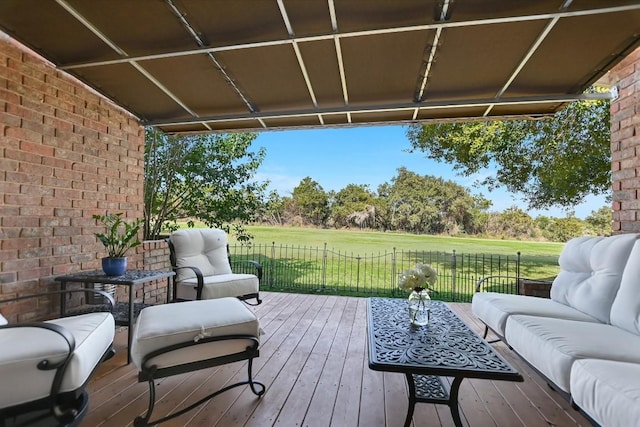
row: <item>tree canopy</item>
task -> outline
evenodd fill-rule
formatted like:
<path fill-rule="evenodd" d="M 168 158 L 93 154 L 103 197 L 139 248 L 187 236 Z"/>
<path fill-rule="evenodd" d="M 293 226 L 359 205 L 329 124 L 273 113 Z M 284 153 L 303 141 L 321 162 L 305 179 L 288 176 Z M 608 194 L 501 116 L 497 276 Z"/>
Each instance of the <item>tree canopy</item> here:
<path fill-rule="evenodd" d="M 423 151 L 427 158 L 450 163 L 461 175 L 470 176 L 494 167 L 496 172 L 478 183 L 492 189 L 501 185 L 513 193 L 521 193 L 531 209 L 547 208 L 552 206 L 571 207 L 582 202 L 587 195 L 611 195 L 611 161 L 609 115 L 609 102 L 604 100 L 572 102 L 552 118 L 536 120 L 517 120 L 411 125 L 406 133 L 412 146 L 411 151 Z"/>
<path fill-rule="evenodd" d="M 147 239 L 155 239 L 162 231 L 174 229 L 176 220 L 200 220 L 210 227 L 222 228 L 228 231 L 232 228 L 241 239 L 246 239 L 247 235 L 242 224 L 251 221 L 261 204 L 261 200 L 267 184 L 251 181 L 265 154 L 263 150 L 249 152 L 249 147 L 257 134 L 245 133 L 174 136 L 165 134 L 153 129 L 147 129 L 145 145 L 145 215 L 144 234 Z"/>

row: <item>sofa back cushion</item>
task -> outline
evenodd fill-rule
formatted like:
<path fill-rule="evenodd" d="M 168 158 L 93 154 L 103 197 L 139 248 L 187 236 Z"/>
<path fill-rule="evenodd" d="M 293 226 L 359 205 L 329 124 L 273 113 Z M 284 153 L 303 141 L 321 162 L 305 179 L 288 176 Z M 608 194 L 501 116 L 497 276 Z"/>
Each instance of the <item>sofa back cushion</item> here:
<path fill-rule="evenodd" d="M 227 249 L 227 238 L 225 230 L 204 228 L 202 229 L 190 229 L 180 230 L 172 233 L 170 238 L 174 248 L 176 259 L 176 267 L 183 267 L 188 266 L 199 268 L 204 276 L 209 276 L 232 273 L 228 258 Z M 195 273 L 189 269 L 178 269 L 176 276 L 177 282 L 190 278 L 195 277 Z"/>
<path fill-rule="evenodd" d="M 620 286 L 612 305 L 610 317 L 612 325 L 619 327 L 635 334 L 640 335 L 640 240 L 634 246 L 631 252 L 627 263 L 624 270 Z"/>
<path fill-rule="evenodd" d="M 625 266 L 635 242 L 638 238 L 639 234 L 622 234 L 609 237 L 581 237 L 570 240 L 565 246 L 559 258 L 560 272 L 554 281 L 551 290 L 551 298 L 560 303 L 570 306 L 587 314 L 605 323 L 609 323 L 611 308 L 619 288 Z"/>

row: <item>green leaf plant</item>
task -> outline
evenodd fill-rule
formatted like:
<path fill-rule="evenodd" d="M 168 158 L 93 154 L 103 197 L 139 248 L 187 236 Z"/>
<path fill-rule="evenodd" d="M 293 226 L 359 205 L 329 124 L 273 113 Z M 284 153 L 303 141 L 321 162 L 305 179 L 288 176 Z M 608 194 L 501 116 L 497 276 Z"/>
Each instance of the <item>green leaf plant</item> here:
<path fill-rule="evenodd" d="M 96 215 L 91 216 L 96 220 L 102 223 L 106 226 L 106 233 L 95 233 L 96 237 L 100 240 L 105 247 L 109 258 L 123 258 L 128 250 L 142 244 L 138 237 L 138 233 L 143 222 L 143 219 L 137 219 L 130 222 L 123 219 L 123 213 L 114 213 L 116 214 Z"/>

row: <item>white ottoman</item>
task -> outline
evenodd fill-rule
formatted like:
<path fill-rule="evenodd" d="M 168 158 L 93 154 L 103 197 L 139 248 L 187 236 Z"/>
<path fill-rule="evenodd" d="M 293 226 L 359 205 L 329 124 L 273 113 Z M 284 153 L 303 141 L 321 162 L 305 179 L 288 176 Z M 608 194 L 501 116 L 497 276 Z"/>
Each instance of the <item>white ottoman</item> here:
<path fill-rule="evenodd" d="M 157 424 L 180 415 L 223 392 L 241 385 L 249 385 L 254 394 L 261 396 L 265 390 L 264 385 L 252 379 L 252 360 L 259 355 L 259 322 L 255 315 L 238 298 L 228 297 L 217 299 L 190 301 L 146 307 L 141 311 L 136 324 L 132 342 L 131 354 L 133 362 L 139 371 L 138 380 L 148 382 L 150 391 L 148 412 L 144 417 L 137 417 L 134 421 L 134 426 L 148 426 Z M 231 385 L 213 393 L 192 405 L 159 420 L 149 421 L 155 402 L 155 379 L 184 373 L 242 360 L 248 360 L 248 380 Z"/>

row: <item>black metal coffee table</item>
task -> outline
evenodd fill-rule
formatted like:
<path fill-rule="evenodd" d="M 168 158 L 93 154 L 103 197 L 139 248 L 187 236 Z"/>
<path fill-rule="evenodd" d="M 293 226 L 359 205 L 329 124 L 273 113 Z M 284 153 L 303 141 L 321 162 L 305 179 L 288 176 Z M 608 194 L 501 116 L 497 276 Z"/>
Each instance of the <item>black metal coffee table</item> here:
<path fill-rule="evenodd" d="M 410 324 L 407 311 L 407 301 L 402 299 L 370 298 L 368 302 L 368 321 L 369 367 L 374 370 L 405 373 L 409 389 L 409 406 L 404 426 L 410 425 L 416 403 L 421 402 L 428 403 L 445 404 L 449 406 L 456 426 L 462 426 L 458 405 L 458 390 L 463 378 L 475 378 L 523 382 L 523 377 L 502 358 L 490 345 L 471 329 L 443 302 L 432 301 L 430 322 L 427 326 L 417 327 Z M 454 377 L 451 386 L 441 377 Z"/>

